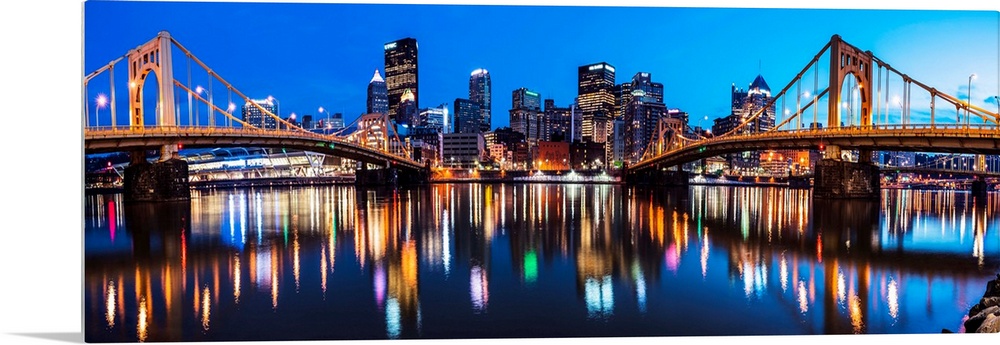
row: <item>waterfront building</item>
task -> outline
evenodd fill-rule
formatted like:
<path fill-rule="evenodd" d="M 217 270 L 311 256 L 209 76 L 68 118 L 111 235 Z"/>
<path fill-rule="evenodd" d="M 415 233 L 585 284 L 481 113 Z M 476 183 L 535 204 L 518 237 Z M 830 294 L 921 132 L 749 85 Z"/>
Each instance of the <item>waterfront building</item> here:
<path fill-rule="evenodd" d="M 533 158 L 535 161 L 535 167 L 539 170 L 569 170 L 570 166 L 569 158 L 570 154 L 570 144 L 566 142 L 561 142 L 539 141 L 537 144 L 536 154 Z"/>
<path fill-rule="evenodd" d="M 441 158 L 443 166 L 453 168 L 475 168 L 482 161 L 485 144 L 484 138 L 482 134 L 477 132 L 471 133 L 447 133 L 442 136 L 442 154 Z"/>

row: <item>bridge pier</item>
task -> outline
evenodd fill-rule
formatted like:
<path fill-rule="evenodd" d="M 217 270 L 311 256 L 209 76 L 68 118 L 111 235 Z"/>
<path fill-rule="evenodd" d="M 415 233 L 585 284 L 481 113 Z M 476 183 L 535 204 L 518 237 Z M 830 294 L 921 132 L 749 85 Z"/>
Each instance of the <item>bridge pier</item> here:
<path fill-rule="evenodd" d="M 987 184 L 982 176 L 978 177 L 972 181 L 970 189 L 971 193 L 974 197 L 985 197 L 987 194 L 989 189 Z"/>
<path fill-rule="evenodd" d="M 389 186 L 397 186 L 397 169 L 391 168 L 368 169 L 368 164 L 364 163 L 360 163 L 360 167 L 355 170 L 355 186 L 360 187 Z"/>
<path fill-rule="evenodd" d="M 627 170 L 624 175 L 626 184 L 631 185 L 656 186 L 683 187 L 687 187 L 689 184 L 690 173 L 680 170 L 665 170 L 658 167 L 655 169 Z"/>
<path fill-rule="evenodd" d="M 123 197 L 126 202 L 134 201 L 141 202 L 190 201 L 190 194 L 188 166 L 187 162 L 170 155 L 168 159 L 152 163 L 147 162 L 145 151 L 132 151 L 131 156 L 131 164 L 124 169 L 123 188 Z"/>
<path fill-rule="evenodd" d="M 880 170 L 876 165 L 869 163 L 858 163 L 828 159 L 824 159 L 816 164 L 813 187 L 813 197 L 828 199 L 878 199 L 880 195 Z"/>
<path fill-rule="evenodd" d="M 360 168 L 355 171 L 355 185 L 358 187 L 369 187 L 386 186 L 397 187 L 403 185 L 419 185 L 428 184 L 430 177 L 430 172 L 426 169 L 405 169 L 393 167 L 372 169 L 368 169 L 367 164 L 362 163 Z"/>

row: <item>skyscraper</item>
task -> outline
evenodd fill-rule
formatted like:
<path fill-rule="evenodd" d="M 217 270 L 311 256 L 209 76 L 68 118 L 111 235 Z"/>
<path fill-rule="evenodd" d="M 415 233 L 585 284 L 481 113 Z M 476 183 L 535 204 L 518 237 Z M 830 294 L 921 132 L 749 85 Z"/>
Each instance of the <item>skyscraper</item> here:
<path fill-rule="evenodd" d="M 660 122 L 667 112 L 665 105 L 652 97 L 647 96 L 642 89 L 634 89 L 625 110 L 623 118 L 624 122 L 624 145 L 623 160 L 631 164 L 640 161 L 646 152 L 658 128 Z"/>
<path fill-rule="evenodd" d="M 553 99 L 545 99 L 544 104 L 543 117 L 545 133 L 542 136 L 544 141 L 558 141 L 571 142 L 572 132 L 572 111 L 571 107 L 556 107 Z"/>
<path fill-rule="evenodd" d="M 604 62 L 582 66 L 578 67 L 578 98 L 579 110 L 582 114 L 582 135 L 584 141 L 603 143 L 607 141 L 608 134 L 607 132 L 609 120 L 615 114 L 615 98 L 613 91 L 615 84 L 615 68 L 611 65 Z"/>
<path fill-rule="evenodd" d="M 420 126 L 435 129 L 441 133 L 448 133 L 448 107 L 447 103 L 444 103 L 435 108 L 430 108 L 422 109 L 419 114 L 420 120 Z"/>
<path fill-rule="evenodd" d="M 251 100 L 250 102 L 246 102 L 242 109 L 242 121 L 246 122 L 253 126 L 264 129 L 277 129 L 277 122 L 275 118 L 270 116 L 263 112 L 260 108 L 263 108 L 275 115 L 278 115 L 278 108 L 272 100 L 273 99 L 269 98 L 268 99 L 258 100 Z"/>
<path fill-rule="evenodd" d="M 520 88 L 512 91 L 512 106 L 510 112 L 510 118 L 511 128 L 515 131 L 523 134 L 528 142 L 536 142 L 541 139 L 544 133 L 544 129 L 540 126 L 544 121 L 541 111 L 540 94 L 525 88 Z"/>
<path fill-rule="evenodd" d="M 476 69 L 471 74 L 469 82 L 469 100 L 479 105 L 479 120 L 480 132 L 487 132 L 491 130 L 491 81 L 489 72 L 485 69 Z"/>
<path fill-rule="evenodd" d="M 388 114 L 394 114 L 398 105 L 405 90 L 408 89 L 414 94 L 415 102 L 419 110 L 418 65 L 418 50 L 416 38 L 406 38 L 387 43 L 384 46 L 386 83 L 388 95 Z"/>
<path fill-rule="evenodd" d="M 472 102 L 471 100 L 458 98 L 453 102 L 455 117 L 455 133 L 480 133 L 479 116 L 481 114 L 478 103 Z"/>
<path fill-rule="evenodd" d="M 715 135 L 723 135 L 739 127 L 741 123 L 748 122 L 736 132 L 741 134 L 750 133 L 757 133 L 769 130 L 775 126 L 775 108 L 773 104 L 765 109 L 763 108 L 771 99 L 770 89 L 761 75 L 758 75 L 746 90 L 738 88 L 733 84 L 731 93 L 732 113 L 725 117 L 716 119 L 712 130 Z M 730 165 L 734 168 L 741 169 L 756 169 L 759 165 L 760 151 L 748 151 L 735 154 L 729 156 Z M 750 119 L 760 111 L 759 116 L 751 121 Z"/>
<path fill-rule="evenodd" d="M 376 69 L 367 89 L 367 113 L 380 113 L 385 114 L 389 113 L 388 94 L 386 83 L 381 76 L 378 70 Z"/>
<path fill-rule="evenodd" d="M 406 89 L 401 97 L 400 102 L 396 109 L 395 118 L 396 123 L 402 125 L 409 127 L 413 127 L 419 125 L 420 120 L 418 111 L 417 110 L 415 97 L 411 90 Z"/>

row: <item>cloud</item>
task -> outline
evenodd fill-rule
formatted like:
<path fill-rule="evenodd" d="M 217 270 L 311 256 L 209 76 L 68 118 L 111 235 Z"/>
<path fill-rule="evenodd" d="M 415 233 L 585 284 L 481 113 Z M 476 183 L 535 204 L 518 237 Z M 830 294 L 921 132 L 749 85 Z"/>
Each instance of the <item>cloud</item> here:
<path fill-rule="evenodd" d="M 998 102 L 997 96 L 991 96 L 984 99 L 983 102 L 987 104 L 997 104 Z"/>

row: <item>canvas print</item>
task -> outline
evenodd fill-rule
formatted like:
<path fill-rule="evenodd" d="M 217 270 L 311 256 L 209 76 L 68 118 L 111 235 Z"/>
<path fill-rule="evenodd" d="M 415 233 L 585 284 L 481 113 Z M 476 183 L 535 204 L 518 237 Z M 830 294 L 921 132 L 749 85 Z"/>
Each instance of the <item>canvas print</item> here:
<path fill-rule="evenodd" d="M 1000 18 L 996 11 L 481 5 L 89 1 L 85 3 L 81 119 L 84 151 L 83 288 L 84 337 L 87 342 L 161 342 L 709 336 L 976 333 L 998 332 L 1000 311 L 1000 115 Z"/>

